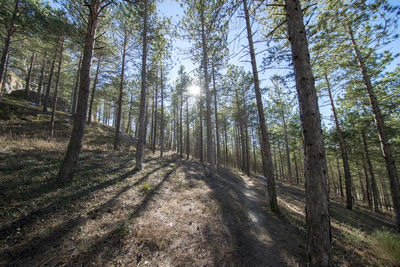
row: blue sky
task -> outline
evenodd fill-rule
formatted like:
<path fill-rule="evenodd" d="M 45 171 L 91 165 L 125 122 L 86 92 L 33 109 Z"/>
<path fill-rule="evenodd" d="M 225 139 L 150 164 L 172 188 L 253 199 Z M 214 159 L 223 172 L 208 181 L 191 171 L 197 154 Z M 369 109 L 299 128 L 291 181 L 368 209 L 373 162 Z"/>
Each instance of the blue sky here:
<path fill-rule="evenodd" d="M 187 72 L 191 72 L 193 69 L 197 68 L 199 63 L 193 63 L 189 55 L 182 52 L 191 46 L 188 40 L 178 40 L 173 43 L 174 49 L 172 53 L 173 62 L 172 63 L 173 68 L 170 70 L 169 79 L 170 83 L 176 79 L 178 70 L 180 65 L 184 65 Z M 175 26 L 183 15 L 183 10 L 180 6 L 180 3 L 176 1 L 165 0 L 158 4 L 158 10 L 160 15 L 170 17 Z M 249 62 L 249 57 L 246 49 L 234 57 L 230 59 L 229 64 L 243 66 L 246 71 L 251 71 L 251 66 Z M 331 111 L 327 98 L 319 98 L 320 110 L 325 124 L 330 124 Z M 240 51 L 243 47 L 247 45 L 246 33 L 244 31 L 237 40 L 231 44 L 229 48 L 231 54 L 235 54 Z M 228 39 L 231 40 L 245 26 L 243 18 L 237 18 L 237 17 L 232 20 L 231 26 Z M 281 70 L 270 70 L 268 71 L 259 73 L 262 88 L 263 87 L 267 86 L 269 78 L 274 74 L 279 74 Z M 400 38 L 384 49 L 394 52 L 392 53 L 400 53 Z M 400 63 L 400 59 L 398 58 L 389 66 L 388 70 L 393 70 Z M 261 51 L 265 46 L 264 42 L 256 45 L 256 51 Z M 259 67 L 262 62 L 263 55 L 261 52 L 257 57 L 257 63 Z M 398 4 L 396 0 L 390 0 L 389 2 L 393 5 Z M 255 36 L 255 40 L 257 40 L 257 33 Z M 53 1 L 50 1 L 52 5 L 54 5 Z"/>

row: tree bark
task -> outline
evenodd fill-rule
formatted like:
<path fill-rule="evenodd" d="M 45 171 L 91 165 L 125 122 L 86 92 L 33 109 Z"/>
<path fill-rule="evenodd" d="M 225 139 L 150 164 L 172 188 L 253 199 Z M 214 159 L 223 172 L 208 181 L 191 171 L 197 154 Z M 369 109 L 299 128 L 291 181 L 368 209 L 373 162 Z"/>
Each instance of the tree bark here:
<path fill-rule="evenodd" d="M 371 209 L 373 208 L 372 191 L 371 193 L 372 189 L 370 182 L 370 180 L 368 174 L 367 168 L 365 162 L 364 154 L 362 153 L 361 152 L 361 157 L 363 168 L 366 184 L 366 191 L 367 195 L 368 203 L 369 208 Z"/>
<path fill-rule="evenodd" d="M 141 78 L 141 91 L 140 106 L 138 122 L 139 122 L 138 137 L 136 153 L 136 168 L 140 170 L 143 166 L 143 154 L 145 139 L 146 138 L 145 133 L 145 112 L 146 98 L 147 76 L 146 64 L 147 62 L 147 53 L 148 49 L 147 45 L 148 39 L 147 33 L 148 7 L 148 0 L 144 0 L 144 17 L 143 22 L 142 45 L 143 43 L 142 51 L 142 55 Z"/>
<path fill-rule="evenodd" d="M 99 55 L 97 62 L 97 67 L 94 80 L 92 89 L 91 93 L 89 109 L 88 113 L 87 124 L 90 125 L 92 121 L 92 114 L 94 99 L 95 94 L 97 85 L 99 72 L 100 68 L 101 60 L 101 55 Z"/>
<path fill-rule="evenodd" d="M 283 109 L 282 111 L 281 109 L 281 114 L 283 127 L 285 146 L 286 157 L 287 161 L 288 173 L 288 180 L 291 182 L 293 178 L 292 175 L 291 164 L 290 155 L 289 144 L 289 140 L 287 130 L 286 120 Z"/>
<path fill-rule="evenodd" d="M 214 104 L 215 120 L 215 124 L 216 130 L 215 128 L 216 134 L 216 148 L 217 152 L 216 157 L 216 161 L 217 171 L 220 169 L 221 165 L 221 156 L 220 143 L 219 128 L 218 115 L 218 111 L 217 107 L 218 107 L 217 95 L 216 91 L 217 91 L 216 87 L 215 72 L 214 62 L 212 62 L 212 76 L 213 82 L 214 100 Z"/>
<path fill-rule="evenodd" d="M 347 152 L 346 145 L 342 136 L 341 131 L 340 125 L 338 120 L 336 110 L 332 96 L 330 84 L 326 73 L 324 73 L 324 77 L 327 87 L 330 101 L 332 110 L 334 117 L 335 124 L 338 137 L 339 145 L 341 153 L 342 159 L 345 178 L 346 198 L 346 208 L 351 210 L 353 205 L 352 200 L 352 189 L 351 191 L 352 178 L 350 173 L 350 169 L 348 160 L 348 156 Z"/>
<path fill-rule="evenodd" d="M 304 150 L 304 159 L 306 204 L 307 246 L 308 262 L 310 266 L 331 266 L 331 233 L 330 218 L 328 206 L 328 192 L 326 164 L 324 145 L 321 126 L 321 122 L 313 76 L 308 48 L 308 44 L 301 6 L 299 0 L 285 0 L 286 18 L 287 23 L 289 40 L 291 45 L 292 59 L 300 108 L 300 116 L 302 127 Z"/>
<path fill-rule="evenodd" d="M 279 211 L 276 194 L 276 189 L 274 173 L 272 162 L 269 137 L 264 115 L 264 111 L 261 94 L 256 60 L 254 47 L 253 42 L 253 36 L 251 28 L 249 14 L 246 0 L 243 0 L 243 4 L 245 15 L 247 33 L 247 37 L 249 45 L 251 61 L 253 75 L 254 81 L 254 87 L 256 98 L 258 114 L 261 135 L 260 133 L 261 156 L 262 158 L 263 174 L 267 182 L 267 187 L 269 202 L 270 207 L 273 212 L 279 213 Z"/>
<path fill-rule="evenodd" d="M 43 81 L 45 79 L 44 75 L 45 77 L 46 59 L 47 52 L 46 50 L 43 59 L 43 61 L 41 69 L 40 75 L 37 92 L 36 96 L 36 100 L 35 101 L 38 106 L 41 104 L 41 97 L 42 93 Z"/>
<path fill-rule="evenodd" d="M 163 155 L 164 145 L 164 93 L 163 74 L 163 67 L 161 66 L 160 76 L 161 80 L 161 109 L 160 128 L 160 157 L 164 156 Z"/>
<path fill-rule="evenodd" d="M 204 160 L 203 143 L 203 102 L 201 93 L 200 92 L 199 99 L 199 107 L 200 105 L 199 112 L 199 120 L 200 124 L 199 129 L 199 158 L 200 162 L 203 162 Z"/>
<path fill-rule="evenodd" d="M 97 26 L 99 13 L 102 7 L 104 9 L 109 2 L 101 7 L 99 0 L 93 0 L 88 8 L 90 9 L 85 40 L 82 64 L 80 76 L 79 97 L 77 108 L 77 113 L 74 119 L 74 123 L 69 144 L 67 150 L 66 155 L 63 161 L 58 175 L 60 182 L 63 182 L 72 179 L 72 170 L 78 160 L 82 144 L 87 114 L 90 80 L 90 74 Z"/>
<path fill-rule="evenodd" d="M 342 179 L 340 169 L 339 160 L 337 156 L 336 155 L 337 170 L 339 179 L 339 183 L 340 195 L 342 199 L 344 196 L 343 188 L 342 183 Z"/>
<path fill-rule="evenodd" d="M 64 45 L 64 38 L 61 38 L 59 61 L 58 66 L 56 82 L 54 94 L 54 99 L 52 107 L 51 119 L 50 126 L 51 124 L 50 131 L 50 137 L 52 138 L 55 136 L 54 135 L 55 115 L 57 106 L 57 102 L 58 92 L 60 80 L 60 76 L 62 64 L 63 55 Z"/>
<path fill-rule="evenodd" d="M 124 87 L 124 80 L 125 66 L 126 52 L 126 48 L 128 40 L 128 36 L 129 34 L 125 29 L 124 36 L 123 47 L 122 58 L 122 62 L 120 78 L 119 94 L 118 103 L 118 107 L 116 124 L 114 140 L 113 148 L 114 150 L 118 150 L 119 149 L 121 121 L 123 99 L 124 91 L 123 93 Z M 99 56 L 99 60 L 100 62 L 100 58 Z"/>
<path fill-rule="evenodd" d="M 12 37 L 15 32 L 15 21 L 17 18 L 17 14 L 19 6 L 19 0 L 15 0 L 14 9 L 10 20 L 8 25 L 6 36 L 4 43 L 4 46 L 2 54 L 0 61 L 0 80 L 3 75 L 5 70 L 6 60 L 7 60 L 10 48 L 10 45 Z"/>
<path fill-rule="evenodd" d="M 4 73 L 3 77 L 0 77 L 1 82 L 2 80 L 1 84 L 0 99 L 0 103 L 2 99 L 5 92 L 5 88 L 7 77 L 8 68 L 10 59 L 10 54 L 7 55 L 7 59 L 6 61 Z"/>
<path fill-rule="evenodd" d="M 60 39 L 58 39 L 55 46 L 55 51 L 51 67 L 49 75 L 49 79 L 47 84 L 47 88 L 43 104 L 43 112 L 47 112 L 48 110 L 48 102 L 50 93 L 54 70 L 58 53 L 58 46 L 60 42 Z"/>
<path fill-rule="evenodd" d="M 183 158 L 183 88 L 180 88 L 180 94 L 179 111 L 179 153 L 181 158 Z M 183 85 L 183 80 L 182 83 L 181 85 Z"/>
<path fill-rule="evenodd" d="M 34 51 L 31 57 L 30 66 L 27 75 L 26 79 L 25 94 L 26 98 L 28 99 L 30 88 L 30 83 L 32 74 L 32 70 L 35 63 L 35 61 L 36 51 Z"/>
<path fill-rule="evenodd" d="M 155 153 L 157 140 L 157 132 L 158 114 L 158 86 L 156 86 L 155 91 L 155 95 L 154 100 L 155 98 L 154 107 L 154 125 L 153 138 L 153 142 L 152 146 L 153 150 L 153 154 Z"/>
<path fill-rule="evenodd" d="M 374 89 L 373 89 L 371 81 L 368 73 L 368 69 L 366 65 L 362 54 L 354 37 L 353 32 L 350 25 L 347 30 L 350 37 L 353 48 L 355 52 L 358 63 L 360 68 L 367 93 L 370 101 L 370 105 L 374 116 L 376 127 L 377 127 L 382 151 L 385 162 L 389 180 L 392 199 L 396 219 L 397 231 L 400 232 L 400 190 L 397 169 L 396 170 L 395 160 L 391 150 L 389 139 L 387 136 L 387 132 L 385 124 Z"/>
<path fill-rule="evenodd" d="M 372 194 L 374 206 L 374 211 L 377 212 L 379 211 L 380 202 L 379 201 L 379 194 L 376 179 L 374 173 L 373 166 L 370 157 L 370 155 L 366 138 L 365 132 L 364 129 L 361 133 L 362 135 L 364 151 L 368 167 L 371 180 L 371 184 Z"/>
<path fill-rule="evenodd" d="M 210 166 L 210 174 L 213 178 L 215 175 L 214 171 L 215 161 L 214 155 L 213 136 L 212 130 L 211 111 L 211 99 L 209 87 L 208 64 L 208 54 L 205 25 L 204 10 L 205 5 L 204 0 L 202 0 L 201 5 L 200 21 L 201 25 L 202 53 L 203 64 L 204 78 L 204 87 L 206 95 L 206 122 L 207 144 L 207 161 Z"/>

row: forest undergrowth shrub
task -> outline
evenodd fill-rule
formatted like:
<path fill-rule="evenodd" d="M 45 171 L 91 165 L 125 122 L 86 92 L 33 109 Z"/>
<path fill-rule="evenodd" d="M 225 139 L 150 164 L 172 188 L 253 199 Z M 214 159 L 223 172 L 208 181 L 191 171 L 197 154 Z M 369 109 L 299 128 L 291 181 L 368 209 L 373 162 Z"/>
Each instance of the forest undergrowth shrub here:
<path fill-rule="evenodd" d="M 396 266 L 400 266 L 400 235 L 389 231 L 385 231 L 379 230 L 374 232 L 371 236 L 372 238 L 368 241 L 373 251 L 378 255 L 391 263 Z"/>

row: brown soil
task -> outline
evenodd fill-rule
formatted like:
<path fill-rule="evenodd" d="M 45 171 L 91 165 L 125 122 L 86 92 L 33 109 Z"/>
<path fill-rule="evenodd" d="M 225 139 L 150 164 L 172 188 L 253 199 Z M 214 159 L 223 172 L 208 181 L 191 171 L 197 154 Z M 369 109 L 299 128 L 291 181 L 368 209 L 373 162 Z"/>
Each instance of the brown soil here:
<path fill-rule="evenodd" d="M 206 165 L 193 160 L 185 160 L 170 152 L 161 159 L 147 151 L 143 171 L 134 170 L 134 147 L 129 146 L 123 151 L 111 151 L 109 146 L 91 142 L 101 137 L 106 144 L 112 132 L 104 128 L 104 134 L 97 136 L 93 133 L 101 128 L 89 128 L 80 160 L 72 183 L 60 186 L 54 182 L 56 174 L 66 146 L 61 134 L 59 139 L 42 139 L 35 134 L 25 136 L 15 133 L 9 136 L 3 133 L 0 137 L 0 176 L 0 265 L 33 266 L 251 266 L 306 266 L 305 242 L 304 193 L 303 189 L 283 183 L 277 182 L 281 215 L 276 216 L 267 207 L 264 185 L 257 176 L 247 176 L 237 171 L 222 168 L 216 178 L 210 178 Z M 362 266 L 385 265 L 364 242 L 356 246 L 346 238 L 346 231 L 358 229 L 367 235 L 377 229 L 394 229 L 393 218 L 386 214 L 375 214 L 363 208 L 356 208 L 352 211 L 346 210 L 340 202 L 331 202 L 330 207 L 332 218 L 333 240 L 333 253 L 335 264 L 343 266 Z M 0 125 L 0 132 L 7 133 L 13 121 Z"/>

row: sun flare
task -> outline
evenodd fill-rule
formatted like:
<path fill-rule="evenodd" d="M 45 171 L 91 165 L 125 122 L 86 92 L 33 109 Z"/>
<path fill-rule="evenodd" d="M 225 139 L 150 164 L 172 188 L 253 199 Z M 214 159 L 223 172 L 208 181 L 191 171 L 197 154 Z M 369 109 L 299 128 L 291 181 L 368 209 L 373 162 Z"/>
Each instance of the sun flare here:
<path fill-rule="evenodd" d="M 199 96 L 200 94 L 200 87 L 196 85 L 193 85 L 188 88 L 188 93 L 193 96 Z"/>

